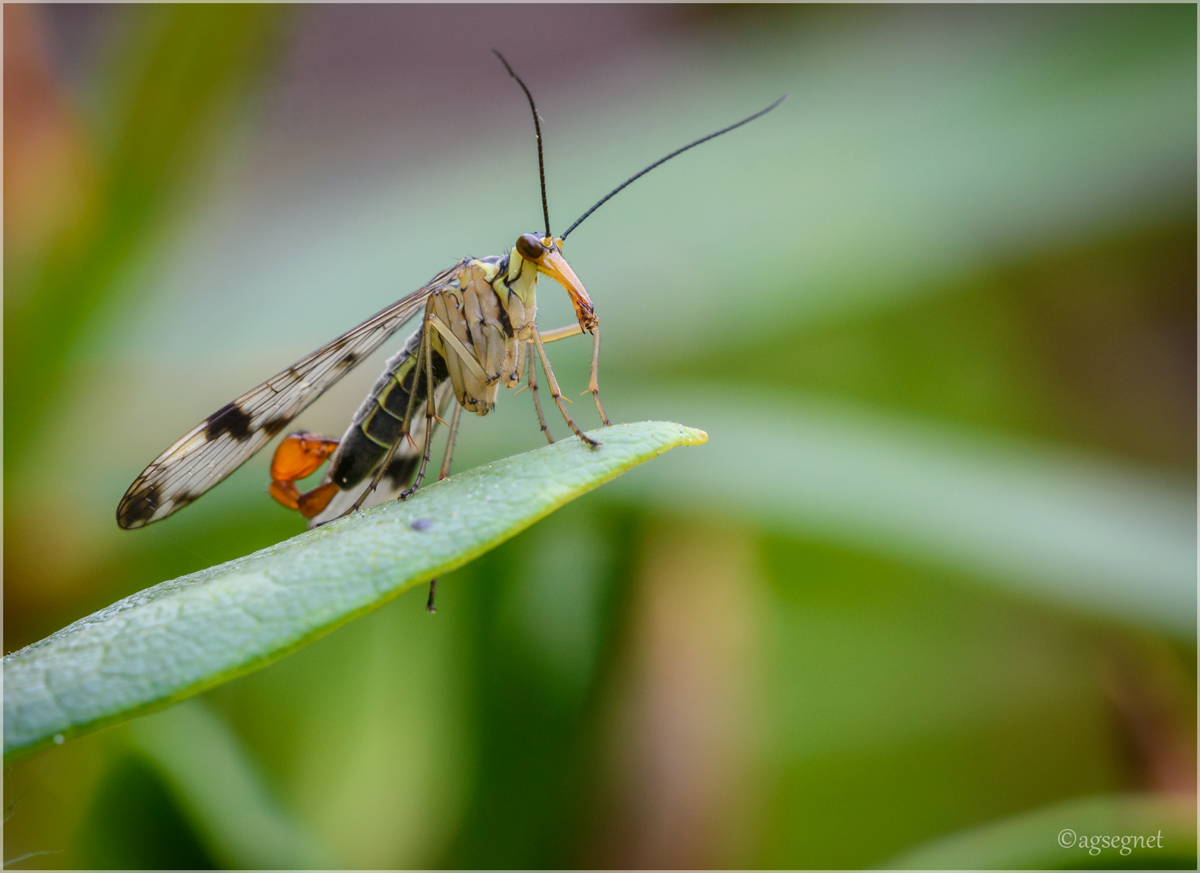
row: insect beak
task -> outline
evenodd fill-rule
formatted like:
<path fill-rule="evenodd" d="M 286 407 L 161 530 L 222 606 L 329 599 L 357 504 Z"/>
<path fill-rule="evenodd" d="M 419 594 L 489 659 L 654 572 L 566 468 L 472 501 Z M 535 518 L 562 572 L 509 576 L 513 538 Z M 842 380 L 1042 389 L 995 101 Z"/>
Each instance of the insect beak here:
<path fill-rule="evenodd" d="M 538 271 L 552 278 L 565 288 L 575 309 L 579 325 L 586 331 L 592 330 L 598 322 L 590 298 L 581 282 L 556 247 L 548 248 L 535 263 Z"/>

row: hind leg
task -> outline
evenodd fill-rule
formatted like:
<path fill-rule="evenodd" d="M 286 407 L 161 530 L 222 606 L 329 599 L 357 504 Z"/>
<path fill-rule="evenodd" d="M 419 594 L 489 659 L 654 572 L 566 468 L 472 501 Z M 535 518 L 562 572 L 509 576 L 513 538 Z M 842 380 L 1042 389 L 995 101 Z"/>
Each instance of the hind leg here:
<path fill-rule="evenodd" d="M 426 427 L 424 437 L 424 446 L 419 467 L 413 483 L 399 495 L 399 500 L 406 500 L 416 492 L 423 481 L 431 453 L 434 422 L 439 420 L 436 410 L 435 391 L 426 391 Z M 432 385 L 432 332 L 427 325 L 423 338 L 426 374 L 426 384 Z M 435 326 L 438 324 L 436 313 L 427 317 L 427 324 Z M 477 368 L 479 363 L 472 359 Z"/>
<path fill-rule="evenodd" d="M 455 404 L 455 408 L 450 420 L 449 431 L 445 453 L 438 477 L 439 481 L 446 478 L 449 474 L 457 431 L 460 420 L 462 409 L 461 405 Z M 448 402 L 453 397 L 452 393 L 448 393 L 447 397 Z"/>

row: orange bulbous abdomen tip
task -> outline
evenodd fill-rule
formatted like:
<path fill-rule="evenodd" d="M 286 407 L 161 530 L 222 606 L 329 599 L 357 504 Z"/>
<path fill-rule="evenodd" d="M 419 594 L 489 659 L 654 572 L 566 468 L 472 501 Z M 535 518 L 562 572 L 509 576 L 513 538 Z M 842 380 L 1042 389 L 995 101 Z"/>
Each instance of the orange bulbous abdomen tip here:
<path fill-rule="evenodd" d="M 270 471 L 271 479 L 279 481 L 293 481 L 305 478 L 315 472 L 336 450 L 338 442 L 308 433 L 296 433 L 290 435 L 280 443 L 273 457 Z"/>

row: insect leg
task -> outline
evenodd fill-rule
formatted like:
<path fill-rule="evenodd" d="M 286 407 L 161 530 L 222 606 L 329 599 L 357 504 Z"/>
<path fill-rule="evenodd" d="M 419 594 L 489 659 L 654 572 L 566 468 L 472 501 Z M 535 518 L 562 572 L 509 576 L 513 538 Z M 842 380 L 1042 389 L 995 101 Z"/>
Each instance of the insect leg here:
<path fill-rule="evenodd" d="M 536 365 L 531 354 L 527 356 L 529 365 L 527 385 L 530 389 L 540 426 L 548 441 L 551 445 L 555 441 L 549 429 L 543 413 L 537 391 L 536 372 Z"/>
<path fill-rule="evenodd" d="M 455 403 L 455 408 L 448 429 L 449 433 L 447 442 L 446 451 L 439 474 L 439 481 L 448 475 L 458 426 L 463 408 L 460 404 Z M 426 609 L 427 613 L 432 614 L 436 613 L 435 599 L 436 593 L 437 577 L 430 579 Z M 452 390 L 447 393 L 442 405 L 441 412 L 445 413 L 445 406 L 455 396 Z"/>
<path fill-rule="evenodd" d="M 361 492 L 358 497 L 344 515 L 348 515 L 358 510 L 370 494 L 374 492 L 392 461 L 401 442 L 406 438 L 410 438 L 406 430 L 402 429 L 399 433 L 373 475 L 370 485 Z"/>
<path fill-rule="evenodd" d="M 592 393 L 604 426 L 611 426 L 600 400 L 598 384 L 598 362 L 600 347 L 600 329 L 598 321 L 593 328 L 593 353 L 588 391 Z"/>
<path fill-rule="evenodd" d="M 426 327 L 423 337 L 423 353 L 425 365 L 427 392 L 426 426 L 422 459 L 413 484 L 399 495 L 399 500 L 404 500 L 411 496 L 421 485 L 430 459 L 434 422 L 437 418 L 434 395 L 432 388 L 433 373 L 432 362 L 432 339 L 429 326 L 438 324 L 438 316 L 431 312 L 427 317 Z M 447 354 L 451 353 L 451 349 L 446 347 Z"/>
<path fill-rule="evenodd" d="M 569 325 L 540 333 L 543 343 L 550 343 L 576 335 L 581 334 L 583 331 L 577 321 Z"/>
<path fill-rule="evenodd" d="M 439 475 L 439 481 L 448 475 L 458 426 L 463 408 L 460 404 L 455 403 L 455 408 L 448 429 L 449 433 L 445 455 Z M 435 603 L 437 576 L 430 580 L 426 609 L 427 613 L 433 614 L 437 612 Z M 452 390 L 446 394 L 446 399 L 443 404 L 443 413 L 445 405 L 454 395 Z"/>
<path fill-rule="evenodd" d="M 455 443 L 458 426 L 463 407 L 455 403 L 455 408 L 448 428 L 449 432 L 445 454 L 438 478 L 440 480 L 446 478 L 449 474 L 452 455 Z M 453 397 L 453 393 L 448 393 L 447 398 Z"/>
<path fill-rule="evenodd" d="M 536 378 L 536 367 L 534 363 L 532 353 L 527 356 L 529 363 L 527 386 L 531 393 L 541 429 L 550 443 L 555 441 L 547 425 L 540 403 Z M 540 334 L 544 343 L 552 342 L 582 333 L 582 327 L 576 322 L 569 325 Z M 528 345 L 532 345 L 531 341 Z"/>
<path fill-rule="evenodd" d="M 430 353 L 430 340 L 428 323 L 432 313 L 433 297 L 426 308 L 420 342 L 414 367 L 413 389 L 409 395 L 407 408 L 402 425 L 394 441 L 373 475 L 370 485 L 362 491 L 358 498 L 345 514 L 349 514 L 358 510 L 369 495 L 374 492 L 391 462 L 401 442 L 406 439 L 412 439 L 409 433 L 419 384 L 419 375 L 422 363 Z M 427 382 L 426 390 L 432 398 L 432 384 Z M 427 423 L 426 439 L 429 440 L 431 423 Z"/>
<path fill-rule="evenodd" d="M 597 441 L 584 434 L 578 427 L 570 416 L 565 407 L 562 395 L 545 352 L 540 335 L 535 324 L 532 331 L 533 338 L 545 373 L 549 384 L 552 396 L 561 413 L 571 429 L 582 441 L 590 447 L 594 448 L 600 445 Z"/>
<path fill-rule="evenodd" d="M 438 477 L 439 481 L 448 475 L 458 426 L 463 408 L 460 404 L 455 403 L 455 408 L 448 429 L 449 433 L 447 442 L 446 451 Z M 435 603 L 437 576 L 430 580 L 426 609 L 427 613 L 433 614 L 437 612 Z M 453 391 L 449 391 L 443 405 L 442 413 L 446 404 L 454 396 Z"/>
<path fill-rule="evenodd" d="M 442 337 L 448 353 L 452 351 L 458 355 L 463 366 L 482 383 L 489 384 L 499 377 L 489 377 L 485 372 L 477 359 L 453 333 L 450 327 L 435 313 L 431 313 L 427 318 L 427 331 L 431 325 Z"/>
<path fill-rule="evenodd" d="M 598 408 L 602 420 L 605 426 L 610 426 L 610 422 L 607 417 L 599 398 L 598 377 L 598 362 L 600 341 L 598 322 L 593 331 L 593 355 L 591 369 L 591 375 L 588 390 L 582 393 L 592 393 Z M 566 326 L 541 333 L 542 343 L 548 343 L 564 339 L 582 333 L 583 329 L 577 322 Z"/>

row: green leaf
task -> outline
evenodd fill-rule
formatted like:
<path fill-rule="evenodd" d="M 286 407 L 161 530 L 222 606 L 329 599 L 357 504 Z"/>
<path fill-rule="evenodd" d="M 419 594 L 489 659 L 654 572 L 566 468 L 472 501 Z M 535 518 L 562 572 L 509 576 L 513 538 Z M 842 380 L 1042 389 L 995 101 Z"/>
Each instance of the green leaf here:
<path fill-rule="evenodd" d="M 130 743 L 155 767 L 210 853 L 227 869 L 327 869 L 339 866 L 324 846 L 275 802 L 233 729 L 200 700 L 193 700 L 128 725 Z"/>
<path fill-rule="evenodd" d="M 392 502 L 323 526 L 246 557 L 155 586 L 116 603 L 4 659 L 4 753 L 6 763 L 49 744 L 165 706 L 263 666 L 396 597 L 409 588 L 467 563 L 576 497 L 675 446 L 705 443 L 705 433 L 673 423 L 644 422 L 602 429 L 594 434 L 604 444 L 593 451 L 574 438 L 474 469 L 427 486 L 406 502 Z"/>
<path fill-rule="evenodd" d="M 1139 626 L 1189 642 L 1197 639 L 1196 485 L 1076 450 L 1036 443 L 799 393 L 784 397 L 744 386 L 732 391 L 720 385 L 676 382 L 666 390 L 621 394 L 606 384 L 629 416 L 651 408 L 658 416 L 702 421 L 715 439 L 700 468 L 693 457 L 620 484 L 620 494 L 696 511 L 732 513 L 784 533 L 953 568 L 996 587 L 1108 621 Z M 702 472 L 714 469 L 739 471 L 718 490 L 706 486 Z"/>
<path fill-rule="evenodd" d="M 1196 804 L 1194 796 L 1150 795 L 1110 795 L 1071 800 L 935 840 L 884 864 L 889 869 L 1035 869 L 1196 868 Z M 1122 852 L 1122 838 L 1128 838 Z"/>

